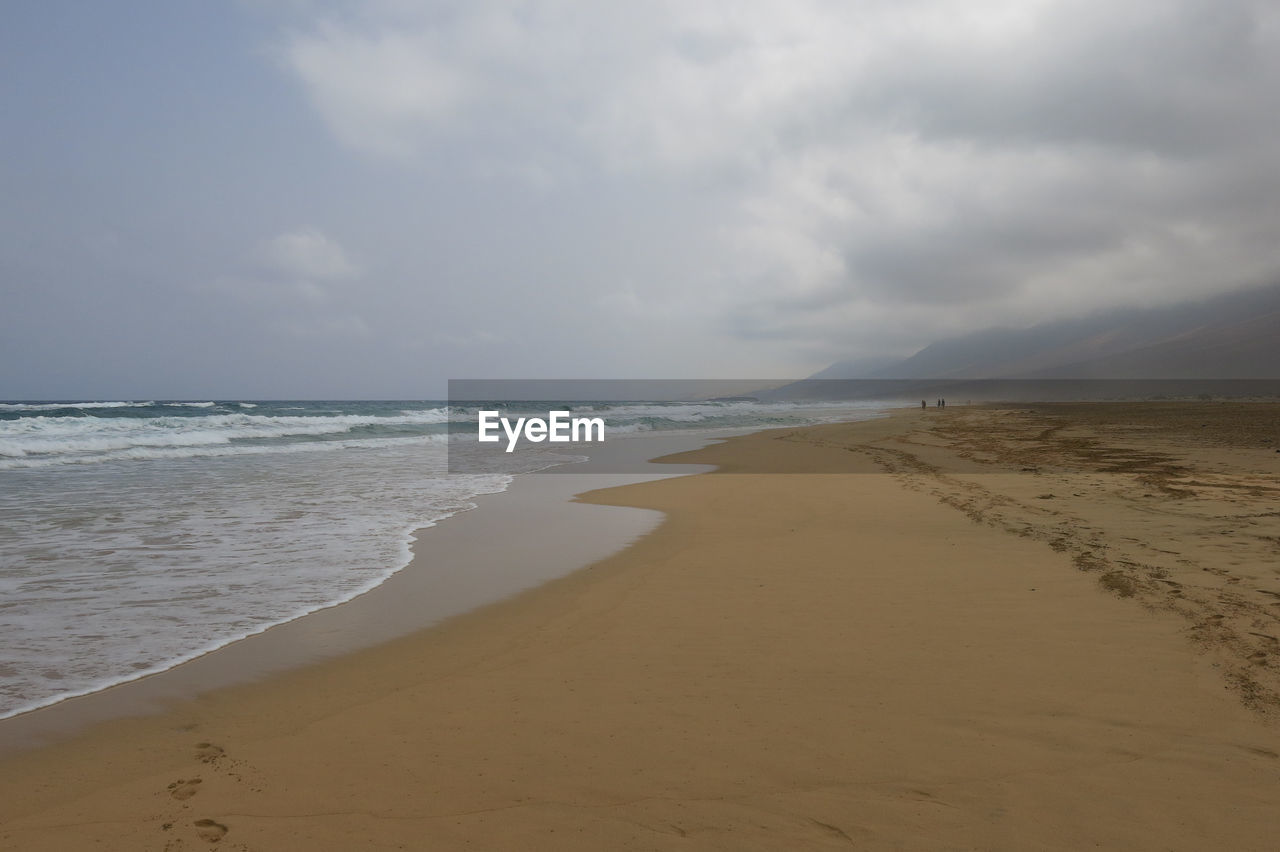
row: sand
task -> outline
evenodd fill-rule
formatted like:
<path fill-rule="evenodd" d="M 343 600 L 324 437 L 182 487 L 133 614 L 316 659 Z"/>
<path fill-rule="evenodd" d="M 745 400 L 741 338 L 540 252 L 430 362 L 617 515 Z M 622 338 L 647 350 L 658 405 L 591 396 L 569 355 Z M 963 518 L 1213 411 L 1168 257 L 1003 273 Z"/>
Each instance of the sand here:
<path fill-rule="evenodd" d="M 1207 407 L 1200 412 L 1064 407 L 908 411 L 883 421 L 759 433 L 679 459 L 720 464 L 722 472 L 593 492 L 586 500 L 664 511 L 664 524 L 619 554 L 514 598 L 363 652 L 177 704 L 160 715 L 112 721 L 57 744 L 0 763 L 0 849 L 125 849 L 1272 849 L 1280 802 L 1280 732 L 1276 729 L 1277 529 L 1275 408 Z"/>

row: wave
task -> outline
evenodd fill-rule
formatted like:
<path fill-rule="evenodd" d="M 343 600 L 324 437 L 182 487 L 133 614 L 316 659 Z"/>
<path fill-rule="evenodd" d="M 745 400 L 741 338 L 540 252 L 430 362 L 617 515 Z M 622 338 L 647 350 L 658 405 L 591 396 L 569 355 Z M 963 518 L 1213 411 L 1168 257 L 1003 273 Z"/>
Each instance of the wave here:
<path fill-rule="evenodd" d="M 138 575 L 128 572 L 111 573 L 112 581 L 84 604 L 83 617 L 102 625 L 103 613 L 110 613 L 110 621 L 91 650 L 67 640 L 69 632 L 46 620 L 32 619 L 31 640 L 21 647 L 25 658 L 70 659 L 95 663 L 79 670 L 94 672 L 90 677 L 62 671 L 55 680 L 43 674 L 41 665 L 25 667 L 14 677 L 0 678 L 1 693 L 25 698 L 0 705 L 0 720 L 170 669 L 236 641 L 313 612 L 349 601 L 386 581 L 410 562 L 416 532 L 476 506 L 475 497 L 508 489 L 513 477 L 495 475 L 436 480 L 426 494 L 408 503 L 375 498 L 375 522 L 348 528 L 351 544 L 336 558 L 324 559 L 306 555 L 308 583 L 266 582 L 250 559 L 243 567 L 222 567 L 242 581 L 225 593 L 242 596 L 243 607 L 231 607 L 237 617 L 228 622 L 225 596 L 203 596 L 187 605 L 181 629 L 172 628 L 164 614 L 147 613 L 130 580 Z M 144 579 L 150 590 L 181 594 L 179 572 L 166 572 Z M 116 618 L 113 601 L 144 615 L 155 615 L 155 629 L 137 630 L 138 621 Z M 341 506 L 340 502 L 323 505 L 323 497 L 307 505 L 327 525 L 323 512 Z M 276 567 L 278 576 L 291 573 L 287 554 Z M 218 557 L 216 544 L 200 558 Z M 193 616 L 204 630 L 187 629 Z M 343 508 L 333 522 L 340 524 L 349 512 Z M 16 605 L 44 605 L 29 597 Z M 239 542 L 254 534 L 252 529 L 243 529 Z M 270 541 L 258 540 L 257 545 L 270 547 Z"/>
<path fill-rule="evenodd" d="M 544 416 L 547 409 L 563 409 L 575 416 L 596 416 L 605 418 L 608 433 L 623 434 L 644 431 L 657 431 L 778 425 L 839 419 L 852 409 L 881 408 L 883 403 L 817 402 L 769 402 L 737 400 L 731 401 L 647 402 L 548 402 L 536 404 L 528 403 L 456 406 L 452 410 L 456 419 L 469 420 L 482 408 L 504 409 L 504 416 Z"/>
<path fill-rule="evenodd" d="M 93 455 L 65 455 L 42 457 L 6 457 L 0 458 L 0 471 L 42 467 L 53 465 L 81 465 L 115 461 L 208 458 L 237 456 L 319 452 L 329 452 L 350 449 L 372 449 L 409 445 L 446 444 L 450 438 L 445 433 L 397 438 L 370 438 L 269 445 L 142 447 L 123 447 L 116 449 L 98 451 Z M 5 454 L 0 446 L 0 456 Z"/>
<path fill-rule="evenodd" d="M 40 466 L 51 463 L 82 463 L 131 458 L 171 458 L 185 455 L 207 455 L 255 453 L 285 451 L 289 446 L 311 443 L 365 446 L 346 437 L 378 441 L 407 437 L 422 437 L 425 430 L 447 422 L 449 414 L 443 409 L 428 409 L 395 416 L 350 415 L 326 416 L 272 416 L 243 413 L 219 414 L 195 417 L 136 417 L 132 418 L 31 416 L 0 422 L 0 468 Z M 211 452 L 219 446 L 235 452 Z"/>
<path fill-rule="evenodd" d="M 110 408 L 130 408 L 130 412 L 93 414 L 62 403 L 3 403 L 11 411 L 21 407 L 21 413 L 0 419 L 0 470 L 60 464 L 85 464 L 108 461 L 292 452 L 294 446 L 320 445 L 325 449 L 372 446 L 396 438 L 413 438 L 445 432 L 449 422 L 471 422 L 476 411 L 491 404 L 414 409 L 395 406 L 361 410 L 366 404 L 322 403 L 327 407 L 267 405 L 271 414 L 258 414 L 251 403 L 183 402 L 108 402 L 76 404 Z M 511 416 L 544 414 L 548 407 L 605 418 L 610 433 L 784 425 L 799 417 L 809 422 L 824 420 L 826 408 L 836 417 L 856 406 L 845 403 L 784 403 L 745 401 L 698 401 L 690 402 L 587 402 L 492 404 Z M 355 414 L 329 405 L 357 407 Z M 151 405 L 152 411 L 136 410 Z"/>
<path fill-rule="evenodd" d="M 155 401 L 136 402 L 132 401 L 96 401 L 94 402 L 62 402 L 40 403 L 0 403 L 0 410 L 13 411 L 50 411 L 72 409 L 96 409 L 142 407 L 155 407 Z"/>

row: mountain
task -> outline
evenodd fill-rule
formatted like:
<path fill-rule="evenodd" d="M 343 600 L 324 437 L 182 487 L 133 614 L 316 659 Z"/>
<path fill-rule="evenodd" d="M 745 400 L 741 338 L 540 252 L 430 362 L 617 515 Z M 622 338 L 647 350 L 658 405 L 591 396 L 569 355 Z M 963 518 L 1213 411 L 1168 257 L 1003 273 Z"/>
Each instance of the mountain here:
<path fill-rule="evenodd" d="M 818 380 L 859 378 L 875 376 L 882 372 L 890 369 L 900 363 L 898 359 L 876 358 L 855 358 L 840 361 L 809 377 L 809 379 Z"/>
<path fill-rule="evenodd" d="M 931 344 L 905 360 L 888 364 L 860 361 L 839 362 L 809 378 L 814 379 L 912 379 L 917 380 L 1008 379 L 1280 379 L 1280 285 L 1156 309 L 1124 309 L 1077 319 L 1053 321 L 1024 329 L 991 329 Z"/>
<path fill-rule="evenodd" d="M 1094 378 L 1117 379 L 1152 378 L 1238 379 L 1272 379 L 1280 377 L 1280 309 L 1249 319 L 1217 325 L 1203 325 L 1156 342 L 1106 356 L 1040 369 L 1033 375 L 1045 378 Z"/>

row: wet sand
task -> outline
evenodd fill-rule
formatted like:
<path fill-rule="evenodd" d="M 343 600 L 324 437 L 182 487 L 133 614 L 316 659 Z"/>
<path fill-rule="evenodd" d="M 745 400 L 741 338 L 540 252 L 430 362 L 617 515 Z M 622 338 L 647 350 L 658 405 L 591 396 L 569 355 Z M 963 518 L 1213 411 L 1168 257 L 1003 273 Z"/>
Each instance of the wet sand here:
<path fill-rule="evenodd" d="M 255 683 L 217 690 L 153 716 L 109 721 L 63 743 L 8 758 L 0 766 L 0 849 L 342 849 L 365 848 L 596 849 L 1148 849 L 1271 849 L 1280 794 L 1280 761 L 1271 642 L 1277 641 L 1277 461 L 1265 427 L 1272 409 L 1203 409 L 1189 426 L 1184 414 L 1082 407 L 908 411 L 885 421 L 763 432 L 678 458 L 722 465 L 723 472 L 594 491 L 587 501 L 663 511 L 665 522 L 622 552 L 517 597 L 367 650 Z"/>

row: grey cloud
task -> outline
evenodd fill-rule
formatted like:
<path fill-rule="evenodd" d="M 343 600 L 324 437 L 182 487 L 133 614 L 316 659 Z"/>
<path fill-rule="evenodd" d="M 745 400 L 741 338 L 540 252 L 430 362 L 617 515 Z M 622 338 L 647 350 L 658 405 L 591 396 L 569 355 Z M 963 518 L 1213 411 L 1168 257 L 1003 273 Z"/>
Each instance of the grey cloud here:
<path fill-rule="evenodd" d="M 922 56 L 908 67 L 890 70 L 881 89 L 868 96 L 865 106 L 894 116 L 930 136 L 972 139 L 995 145 L 1103 145 L 1190 158 L 1257 140 L 1256 134 L 1276 127 L 1280 98 L 1273 83 L 1275 44 L 1260 3 L 1196 2 L 1131 4 L 1103 9 L 1083 4 L 1061 6 L 1043 20 L 1032 38 L 990 54 L 971 49 Z"/>
<path fill-rule="evenodd" d="M 58 154 L 80 135 L 92 140 L 92 110 L 66 114 L 67 132 L 42 140 L 39 121 L 9 109 L 4 130 L 48 161 L 0 174 L 15 190 L 0 237 L 0 263 L 25 281 L 9 287 L 36 307 L 4 328 L 39 346 L 29 328 L 67 314 L 56 301 L 63 292 L 121 302 L 121 321 L 142 329 L 148 306 L 218 320 L 216 336 L 185 318 L 180 342 L 216 361 L 222 342 L 307 369 L 348 376 L 347 361 L 380 364 L 378 394 L 465 370 L 494 376 L 516 364 L 530 375 L 585 371 L 798 373 L 838 357 L 898 353 L 986 325 L 1016 325 L 1125 305 L 1165 303 L 1280 279 L 1280 99 L 1280 10 L 1262 1 L 908 0 L 632 4 L 282 0 L 242 0 L 241 13 L 266 53 L 257 67 L 235 67 L 235 87 L 207 92 L 199 131 L 188 134 L 162 114 L 115 130 L 120 138 Z M 105 223 L 120 237 L 88 249 L 66 248 Z M 104 341 L 89 310 L 68 337 Z M 103 49 L 145 48 L 124 28 Z M 132 295 L 144 279 L 160 294 Z"/>
<path fill-rule="evenodd" d="M 267 242 L 264 253 L 268 263 L 280 272 L 299 279 L 329 281 L 352 278 L 359 274 L 359 269 L 352 261 L 341 245 L 315 227 L 304 227 L 277 235 Z"/>

